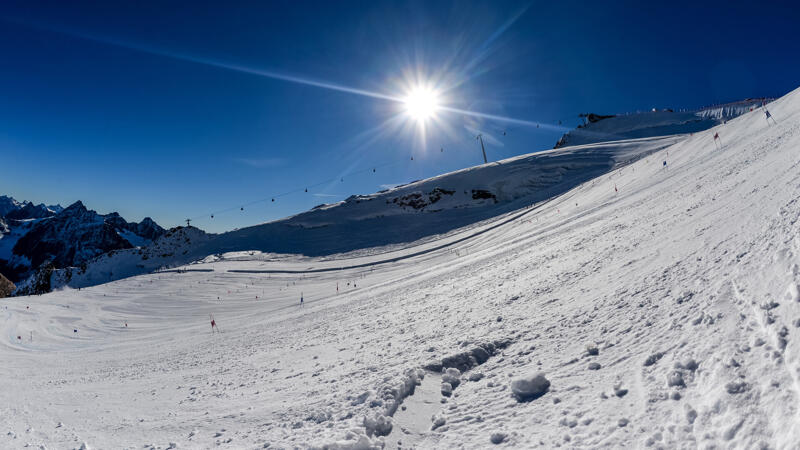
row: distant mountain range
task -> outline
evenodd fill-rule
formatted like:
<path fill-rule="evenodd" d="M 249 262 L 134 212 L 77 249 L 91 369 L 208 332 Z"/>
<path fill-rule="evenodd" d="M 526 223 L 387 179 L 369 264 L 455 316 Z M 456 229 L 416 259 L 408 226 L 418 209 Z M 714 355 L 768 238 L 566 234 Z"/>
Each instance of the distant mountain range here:
<path fill-rule="evenodd" d="M 16 200 L 7 196 L 0 196 L 0 274 L 14 282 L 22 281 L 44 266 L 53 268 L 78 267 L 98 256 L 111 251 L 148 245 L 164 234 L 165 230 L 148 217 L 138 223 L 128 222 L 115 212 L 103 215 L 88 209 L 79 200 L 66 208 L 56 205 L 36 205 L 30 202 Z"/>

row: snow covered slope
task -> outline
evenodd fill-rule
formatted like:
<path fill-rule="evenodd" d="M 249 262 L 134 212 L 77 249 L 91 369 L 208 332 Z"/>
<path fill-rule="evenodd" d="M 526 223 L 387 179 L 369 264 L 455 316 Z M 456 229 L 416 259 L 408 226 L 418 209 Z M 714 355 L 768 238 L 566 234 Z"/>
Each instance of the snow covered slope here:
<path fill-rule="evenodd" d="M 51 280 L 43 280 L 46 274 L 38 273 L 19 284 L 19 293 L 39 293 L 43 286 L 81 288 L 199 260 L 209 255 L 230 252 L 255 251 L 319 256 L 350 252 L 365 254 L 384 251 L 389 244 L 398 247 L 413 246 L 421 239 L 440 239 L 457 228 L 478 226 L 483 221 L 553 197 L 579 184 L 680 141 L 685 136 L 668 136 L 588 145 L 535 153 L 461 170 L 369 195 L 352 196 L 345 201 L 321 206 L 289 218 L 217 235 L 208 235 L 195 228 L 178 232 L 182 237 L 164 239 L 138 249 L 117 250 L 97 256 L 79 267 L 65 267 L 52 272 Z M 105 216 L 97 216 L 96 220 L 103 221 Z"/>
<path fill-rule="evenodd" d="M 761 98 L 763 99 L 750 99 L 701 109 L 697 111 L 686 112 L 666 110 L 619 115 L 587 124 L 567 133 L 558 142 L 554 148 L 588 144 L 607 141 L 679 134 L 689 134 L 705 130 L 758 108 L 773 99 Z"/>
<path fill-rule="evenodd" d="M 534 153 L 457 171 L 370 195 L 352 196 L 343 202 L 322 206 L 286 219 L 225 233 L 210 240 L 205 250 L 206 254 L 230 251 L 260 250 L 266 252 L 323 255 L 346 252 L 380 246 L 413 242 L 419 239 L 444 233 L 550 198 L 611 170 L 682 140 L 681 135 L 595 144 Z"/>
<path fill-rule="evenodd" d="M 768 106 L 778 124 L 768 125 L 759 110 L 687 138 L 602 177 L 584 182 L 555 197 L 412 246 L 321 258 L 244 252 L 212 256 L 184 271 L 143 275 L 85 289 L 1 300 L 0 330 L 2 446 L 130 448 L 265 448 L 374 448 L 382 445 L 427 448 L 554 448 L 795 448 L 800 439 L 800 267 L 800 91 L 795 91 Z M 718 132 L 726 146 L 716 149 L 712 136 Z M 223 332 L 211 334 L 210 313 Z"/>

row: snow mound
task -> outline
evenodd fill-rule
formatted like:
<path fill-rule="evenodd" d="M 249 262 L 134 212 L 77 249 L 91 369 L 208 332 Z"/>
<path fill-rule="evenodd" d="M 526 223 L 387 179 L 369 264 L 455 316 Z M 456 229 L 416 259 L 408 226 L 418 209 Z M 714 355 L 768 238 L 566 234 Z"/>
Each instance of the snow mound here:
<path fill-rule="evenodd" d="M 518 401 L 527 401 L 534 400 L 546 394 L 550 386 L 550 382 L 543 373 L 535 373 L 516 378 L 511 383 L 511 390 Z"/>

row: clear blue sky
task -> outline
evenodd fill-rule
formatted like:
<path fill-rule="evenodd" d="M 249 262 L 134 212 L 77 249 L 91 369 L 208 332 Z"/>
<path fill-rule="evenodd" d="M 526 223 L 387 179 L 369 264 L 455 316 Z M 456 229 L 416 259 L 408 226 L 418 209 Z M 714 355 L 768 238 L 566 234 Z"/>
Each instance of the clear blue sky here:
<path fill-rule="evenodd" d="M 727 2 L 468 2 L 464 1 L 264 2 L 55 2 L 5 1 L 0 12 L 0 193 L 36 202 L 69 204 L 78 199 L 102 213 L 118 211 L 130 221 L 150 216 L 164 226 L 176 226 L 186 217 L 205 216 L 194 224 L 213 232 L 282 218 L 313 206 L 483 162 L 474 130 L 485 132 L 490 160 L 551 148 L 562 133 L 556 122 L 572 127 L 579 112 L 616 113 L 661 107 L 690 108 L 749 97 L 780 96 L 800 85 L 800 10 L 795 2 L 739 5 Z M 417 124 L 406 117 L 403 105 L 393 101 L 419 80 L 436 85 L 443 104 L 455 109 L 543 124 L 539 128 L 440 110 L 436 122 L 428 122 L 424 139 Z M 234 208 L 211 219 L 206 213 Z M 271 196 L 300 189 L 271 202 Z M 264 198 L 265 202 L 239 207 Z"/>

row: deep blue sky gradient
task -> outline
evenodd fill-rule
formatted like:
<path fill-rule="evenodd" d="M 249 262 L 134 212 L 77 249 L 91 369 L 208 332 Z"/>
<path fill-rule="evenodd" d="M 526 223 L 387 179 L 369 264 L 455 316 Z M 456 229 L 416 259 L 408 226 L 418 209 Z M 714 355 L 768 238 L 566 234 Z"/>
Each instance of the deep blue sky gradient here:
<path fill-rule="evenodd" d="M 489 158 L 496 159 L 551 148 L 563 131 L 576 124 L 579 112 L 619 113 L 660 107 L 691 108 L 750 97 L 781 96 L 800 83 L 800 9 L 793 3 L 667 2 L 429 2 L 224 2 L 51 2 L 5 1 L 0 9 L 0 192 L 34 202 L 69 204 L 78 199 L 99 212 L 118 211 L 130 221 L 150 216 L 164 226 L 175 226 L 187 217 L 197 217 L 196 226 L 215 232 L 279 218 L 313 206 L 483 162 L 473 130 L 486 133 Z M 542 123 L 539 129 L 445 112 L 423 139 L 396 102 L 279 80 L 221 67 L 234 66 L 325 82 L 391 96 L 403 96 L 411 74 L 438 81 L 447 105 L 465 110 Z M 211 220 L 207 213 L 232 208 Z M 299 189 L 272 202 L 271 197 Z M 380 127 L 388 121 L 400 128 Z M 239 207 L 262 198 L 262 203 Z"/>

